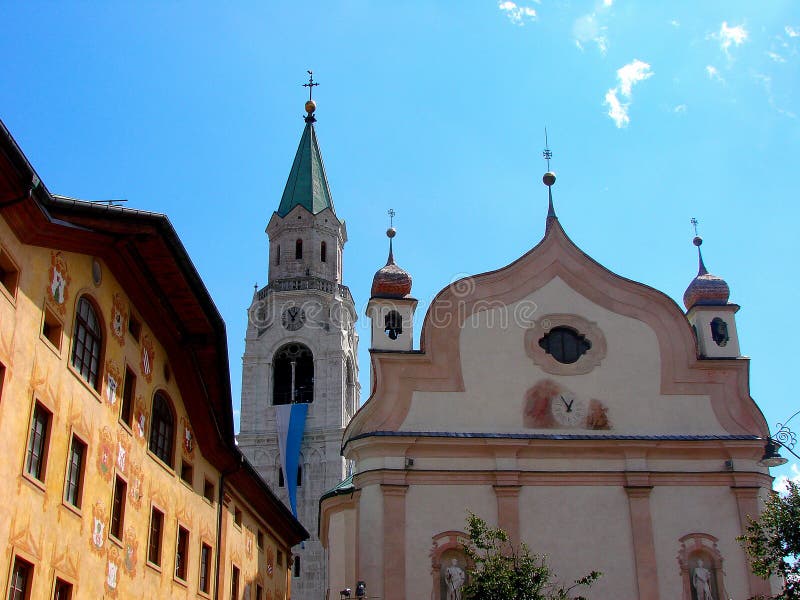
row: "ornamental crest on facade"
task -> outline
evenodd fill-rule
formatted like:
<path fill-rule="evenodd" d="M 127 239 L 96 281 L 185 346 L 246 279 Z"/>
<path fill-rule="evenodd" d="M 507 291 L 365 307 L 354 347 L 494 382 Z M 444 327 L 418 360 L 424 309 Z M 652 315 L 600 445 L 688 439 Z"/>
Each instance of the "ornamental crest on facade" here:
<path fill-rule="evenodd" d="M 118 549 L 112 546 L 109 550 L 108 554 L 105 585 L 106 593 L 106 597 L 116 597 L 117 594 L 118 578 L 120 566 L 120 561 Z"/>
<path fill-rule="evenodd" d="M 105 537 L 105 526 L 106 518 L 104 508 L 102 502 L 98 502 L 93 506 L 92 515 L 92 531 L 90 539 L 91 544 L 90 545 L 91 550 L 97 554 L 102 554 L 102 549 L 104 545 Z"/>
<path fill-rule="evenodd" d="M 127 438 L 123 437 L 124 434 L 118 434 L 116 461 L 117 469 L 123 473 L 127 473 L 128 459 L 130 451 L 130 443 Z"/>
<path fill-rule="evenodd" d="M 152 376 L 154 364 L 155 354 L 154 344 L 152 338 L 147 334 L 143 334 L 141 342 L 141 351 L 140 362 L 141 372 L 143 376 L 148 383 L 152 382 Z"/>
<path fill-rule="evenodd" d="M 138 548 L 138 543 L 133 528 L 128 528 L 125 534 L 124 545 L 124 554 L 122 563 L 125 573 L 132 578 L 136 576 L 136 571 Z"/>
<path fill-rule="evenodd" d="M 49 269 L 47 296 L 51 303 L 55 305 L 60 313 L 64 315 L 66 310 L 65 304 L 68 297 L 69 285 L 71 280 L 68 271 L 67 264 L 61 252 L 51 252 L 51 263 Z"/>
<path fill-rule="evenodd" d="M 274 565 L 274 554 L 272 548 L 268 547 L 266 550 L 266 562 L 267 568 L 266 566 L 267 575 L 271 578 L 273 577 Z"/>
<path fill-rule="evenodd" d="M 107 380 L 106 391 L 106 397 L 108 402 L 112 407 L 116 404 L 120 390 L 119 384 L 121 383 L 122 379 L 120 372 L 120 369 L 115 361 L 109 360 L 106 365 Z"/>
<path fill-rule="evenodd" d="M 145 435 L 147 422 L 147 414 L 143 397 L 140 395 L 136 398 L 134 414 L 134 431 L 138 439 L 143 440 Z"/>
<path fill-rule="evenodd" d="M 122 297 L 119 293 L 115 293 L 113 297 L 113 303 L 111 313 L 110 328 L 113 337 L 121 347 L 125 342 L 125 328 L 127 321 L 127 310 L 126 305 Z"/>
<path fill-rule="evenodd" d="M 194 436 L 187 418 L 181 416 L 181 428 L 183 433 L 182 438 L 182 445 L 184 453 L 190 458 L 192 458 L 194 451 Z"/>
<path fill-rule="evenodd" d="M 132 460 L 129 463 L 129 483 L 128 494 L 132 504 L 135 509 L 140 509 L 143 496 L 143 474 L 141 466 Z"/>
<path fill-rule="evenodd" d="M 97 463 L 97 468 L 104 480 L 110 481 L 112 469 L 116 458 L 115 445 L 108 427 L 104 427 L 100 434 L 100 442 L 98 446 Z"/>

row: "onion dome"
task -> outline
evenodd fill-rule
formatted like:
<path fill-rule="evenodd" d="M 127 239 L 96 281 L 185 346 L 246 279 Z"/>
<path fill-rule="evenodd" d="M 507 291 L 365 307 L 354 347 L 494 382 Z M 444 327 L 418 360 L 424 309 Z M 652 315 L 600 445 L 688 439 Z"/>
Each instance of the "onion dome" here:
<path fill-rule="evenodd" d="M 412 279 L 410 274 L 395 264 L 393 255 L 392 240 L 396 235 L 396 231 L 392 226 L 387 230 L 386 234 L 390 241 L 389 254 L 386 265 L 376 272 L 372 282 L 371 297 L 398 299 L 404 298 L 410 295 L 412 284 Z"/>
<path fill-rule="evenodd" d="M 709 273 L 704 264 L 700 247 L 703 241 L 701 237 L 697 236 L 693 240 L 694 245 L 698 248 L 699 266 L 698 274 L 692 281 L 687 288 L 684 294 L 684 303 L 687 310 L 697 305 L 727 305 L 730 294 L 730 290 L 728 284 L 720 277 Z"/>

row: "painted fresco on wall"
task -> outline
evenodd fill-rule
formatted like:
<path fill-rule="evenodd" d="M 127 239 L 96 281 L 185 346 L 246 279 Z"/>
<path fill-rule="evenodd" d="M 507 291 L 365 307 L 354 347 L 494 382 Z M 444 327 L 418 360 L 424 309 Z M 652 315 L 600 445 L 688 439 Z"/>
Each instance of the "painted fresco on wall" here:
<path fill-rule="evenodd" d="M 61 252 L 52 251 L 51 254 L 51 262 L 49 270 L 47 293 L 47 298 L 56 308 L 62 316 L 66 313 L 66 302 L 69 296 L 69 286 L 71 281 L 68 270 L 67 264 Z"/>
<path fill-rule="evenodd" d="M 266 552 L 266 571 L 269 578 L 273 578 L 274 566 L 274 555 L 273 551 L 271 547 L 267 547 Z"/>
<path fill-rule="evenodd" d="M 124 547 L 124 554 L 122 563 L 125 573 L 132 578 L 136 576 L 136 571 L 138 547 L 138 540 L 136 539 L 135 530 L 130 526 L 125 533 L 123 545 Z"/>
<path fill-rule="evenodd" d="M 128 495 L 132 506 L 138 511 L 141 507 L 141 502 L 144 494 L 143 489 L 143 474 L 141 466 L 136 462 L 131 459 L 128 463 L 129 469 L 129 478 Z"/>
<path fill-rule="evenodd" d="M 32 556 L 38 559 L 42 559 L 43 539 L 43 532 L 39 531 L 35 535 L 31 526 L 30 513 L 26 513 L 27 519 L 23 522 L 17 521 L 18 515 L 15 516 L 11 524 L 11 534 L 9 540 L 10 547 L 18 547 L 24 550 Z"/>
<path fill-rule="evenodd" d="M 109 550 L 108 554 L 105 584 L 106 593 L 107 597 L 116 597 L 117 591 L 119 570 L 120 568 L 120 561 L 118 549 L 112 546 Z"/>
<path fill-rule="evenodd" d="M 130 442 L 125 432 L 118 432 L 116 459 L 116 465 L 118 470 L 124 474 L 127 474 L 128 460 L 130 449 Z"/>
<path fill-rule="evenodd" d="M 543 379 L 537 383 L 526 392 L 524 405 L 523 424 L 527 428 L 575 429 L 604 430 L 612 429 L 608 416 L 608 409 L 604 403 L 597 399 L 584 397 L 576 394 L 564 386 L 551 379 Z"/>
<path fill-rule="evenodd" d="M 140 366 L 142 375 L 147 382 L 151 384 L 155 355 L 155 350 L 153 341 L 149 334 L 142 334 L 141 347 Z"/>
<path fill-rule="evenodd" d="M 105 526 L 106 520 L 105 509 L 103 503 L 99 501 L 93 506 L 92 515 L 92 527 L 90 539 L 90 549 L 96 554 L 102 555 L 102 550 L 104 546 L 105 538 Z"/>
<path fill-rule="evenodd" d="M 120 387 L 119 385 L 122 380 L 119 367 L 115 360 L 109 360 L 106 364 L 107 381 L 106 390 L 106 398 L 108 402 L 112 407 L 116 405 L 120 391 Z"/>
<path fill-rule="evenodd" d="M 113 303 L 111 312 L 110 329 L 112 336 L 121 347 L 125 342 L 125 329 L 127 322 L 127 309 L 124 301 L 119 293 L 115 293 L 113 297 Z"/>
<path fill-rule="evenodd" d="M 116 456 L 115 445 L 110 430 L 106 425 L 100 433 L 100 438 L 97 451 L 97 467 L 100 474 L 105 481 L 110 481 Z"/>
<path fill-rule="evenodd" d="M 181 424 L 182 438 L 182 446 L 184 454 L 189 458 L 193 458 L 194 454 L 194 437 L 188 420 L 182 416 L 180 420 Z"/>
<path fill-rule="evenodd" d="M 245 548 L 246 554 L 248 558 L 252 558 L 253 552 L 253 543 L 254 535 L 252 531 L 246 528 L 243 528 L 243 531 L 245 539 Z"/>
<path fill-rule="evenodd" d="M 143 441 L 145 435 L 148 415 L 145 404 L 144 399 L 142 395 L 138 395 L 135 402 L 134 415 L 134 430 L 137 437 L 140 441 Z"/>

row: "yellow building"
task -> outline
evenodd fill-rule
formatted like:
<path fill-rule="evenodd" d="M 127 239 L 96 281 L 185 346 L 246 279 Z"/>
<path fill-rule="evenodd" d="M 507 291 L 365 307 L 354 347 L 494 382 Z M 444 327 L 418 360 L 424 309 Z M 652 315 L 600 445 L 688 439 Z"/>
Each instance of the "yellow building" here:
<path fill-rule="evenodd" d="M 309 535 L 263 482 L 235 445 L 224 324 L 169 220 L 163 215 L 50 195 L 4 126 L 0 123 L 0 480 L 0 572 L 4 597 L 12 600 L 90 598 L 230 598 L 253 600 L 288 599 L 290 548 Z"/>

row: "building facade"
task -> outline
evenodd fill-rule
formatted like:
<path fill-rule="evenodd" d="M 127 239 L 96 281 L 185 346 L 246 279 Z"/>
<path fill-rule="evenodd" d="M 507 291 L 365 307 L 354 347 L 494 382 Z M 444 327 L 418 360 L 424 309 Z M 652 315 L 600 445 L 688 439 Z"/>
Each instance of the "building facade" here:
<path fill-rule="evenodd" d="M 269 240 L 268 285 L 255 291 L 249 310 L 242 378 L 241 421 L 238 445 L 312 536 L 307 542 L 294 548 L 292 589 L 295 600 L 314 600 L 325 598 L 327 573 L 324 553 L 317 537 L 318 502 L 323 493 L 346 477 L 345 462 L 340 453 L 343 429 L 359 405 L 357 351 L 358 337 L 353 326 L 357 318 L 350 290 L 342 284 L 343 247 L 347 239 L 345 223 L 339 219 L 335 211 L 314 128 L 314 102 L 308 102 L 305 128 L 281 200 L 266 229 Z"/>
<path fill-rule="evenodd" d="M 245 598 L 249 600 L 288 600 L 290 593 L 289 565 L 292 547 L 308 535 L 235 447 L 224 323 L 166 216 L 54 196 L 45 187 L 4 126 L 0 125 L 0 472 L 0 572 L 3 597 L 13 600 L 99 598 Z"/>
<path fill-rule="evenodd" d="M 392 260 L 376 274 L 368 310 L 372 325 L 372 388 L 370 397 L 346 427 L 342 454 L 354 462 L 353 477 L 325 494 L 321 503 L 320 537 L 329 556 L 329 597 L 364 581 L 368 596 L 388 600 L 457 598 L 449 573 L 467 570 L 463 546 L 467 510 L 506 530 L 514 541 L 525 541 L 534 552 L 546 554 L 559 579 L 568 583 L 596 569 L 604 574 L 588 594 L 594 599 L 680 600 L 743 598 L 770 593 L 770 583 L 752 575 L 737 539 L 772 487 L 768 469 L 760 464 L 769 432 L 761 412 L 749 394 L 748 359 L 741 356 L 728 285 L 706 271 L 703 261 L 685 296 L 686 312 L 662 292 L 616 275 L 594 261 L 570 240 L 555 215 L 551 201 L 544 238 L 532 250 L 504 268 L 454 282 L 434 298 L 424 320 L 419 351 L 413 349 L 411 280 Z M 556 179 L 549 173 L 544 182 L 550 187 Z"/>

